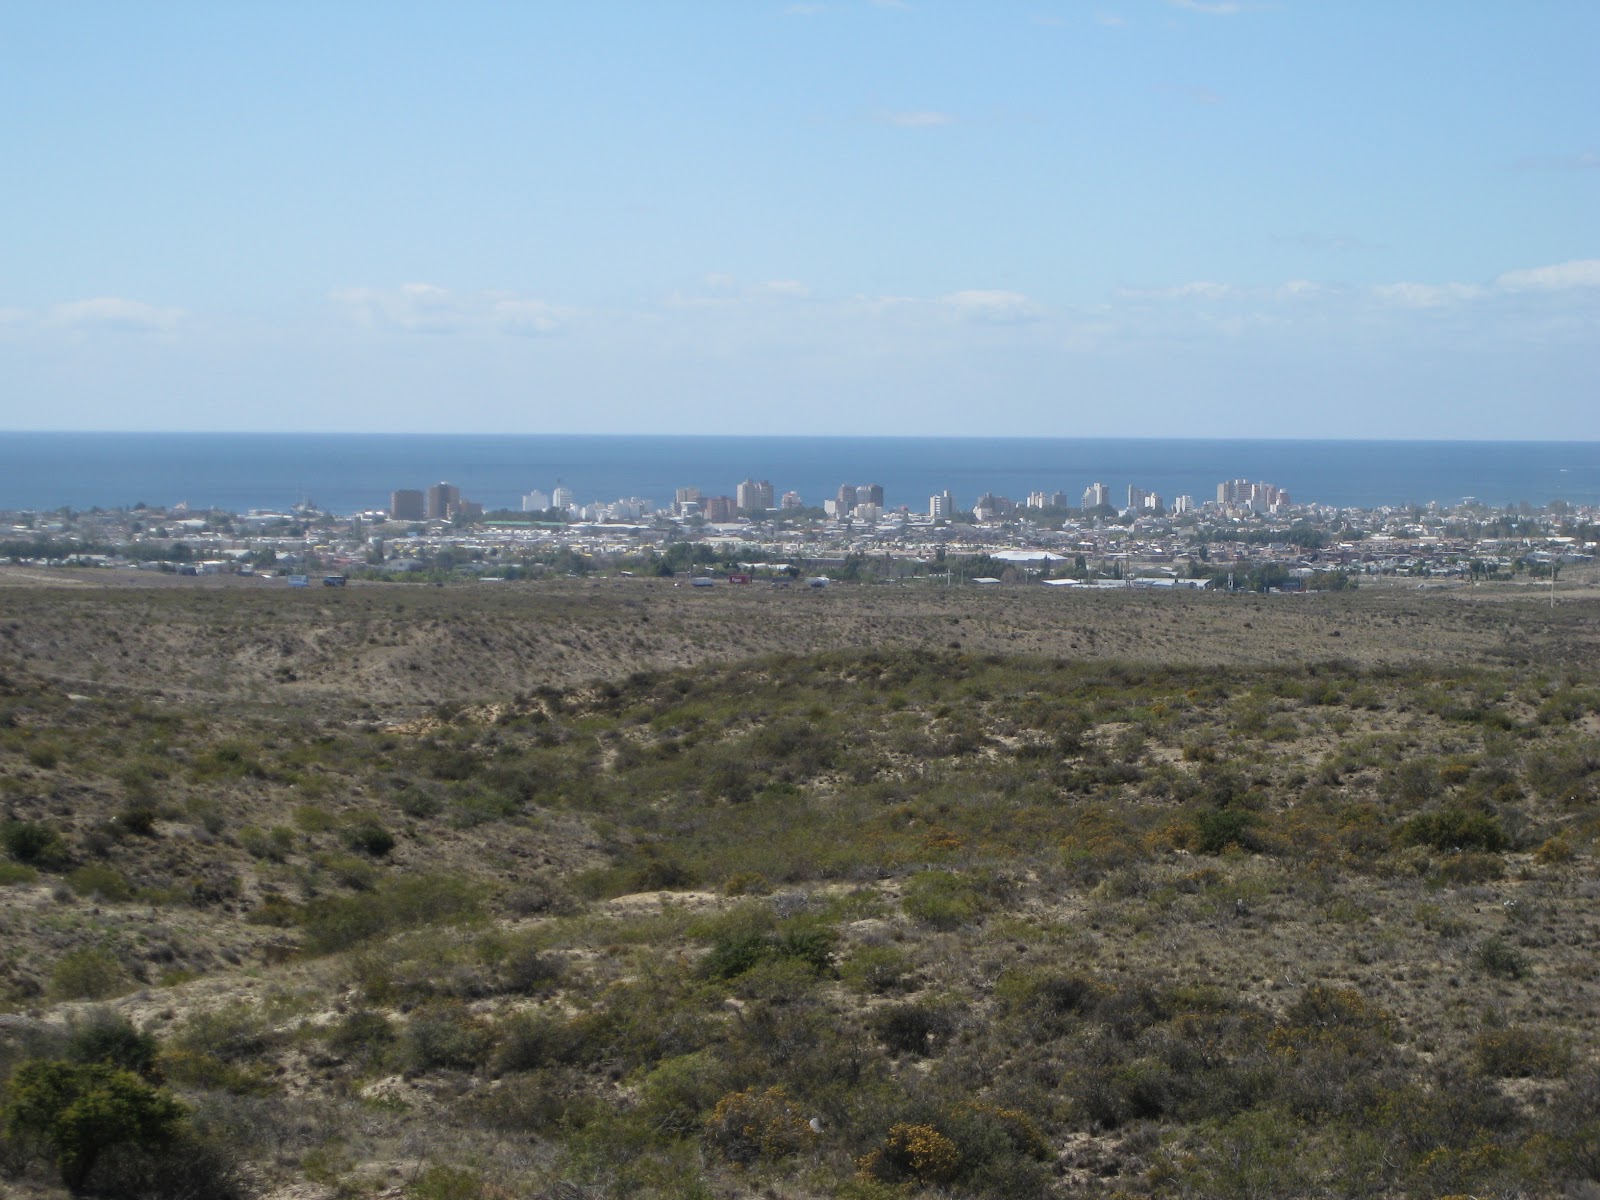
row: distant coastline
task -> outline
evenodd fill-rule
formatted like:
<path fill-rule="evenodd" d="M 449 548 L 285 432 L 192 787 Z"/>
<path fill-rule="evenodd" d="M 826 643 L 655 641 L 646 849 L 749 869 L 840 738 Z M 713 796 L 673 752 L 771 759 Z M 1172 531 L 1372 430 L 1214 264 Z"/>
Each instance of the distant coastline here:
<path fill-rule="evenodd" d="M 1133 485 L 1171 496 L 1211 497 L 1219 480 L 1268 479 L 1289 490 L 1297 503 L 1359 508 L 1459 502 L 1469 496 L 1494 507 L 1561 500 L 1578 505 L 1600 504 L 1600 442 L 951 437 L 765 437 L 730 435 L 603 435 L 119 433 L 4 432 L 0 434 L 0 510 L 188 504 L 237 511 L 286 508 L 307 499 L 338 513 L 385 506 L 392 490 L 448 481 L 490 508 L 516 508 L 524 492 L 562 485 L 586 503 L 633 495 L 665 504 L 679 486 L 730 494 L 740 481 L 754 476 L 818 505 L 843 483 L 881 483 L 887 507 L 926 508 L 928 497 L 948 489 L 965 505 L 986 491 L 1019 499 L 1040 489 L 1076 496 L 1091 482 L 1103 482 L 1116 494 Z"/>

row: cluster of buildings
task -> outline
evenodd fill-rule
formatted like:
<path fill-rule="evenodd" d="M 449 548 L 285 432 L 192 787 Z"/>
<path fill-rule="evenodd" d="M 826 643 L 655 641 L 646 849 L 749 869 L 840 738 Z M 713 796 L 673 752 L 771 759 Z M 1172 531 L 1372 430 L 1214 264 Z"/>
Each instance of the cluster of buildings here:
<path fill-rule="evenodd" d="M 658 515 L 679 519 L 698 518 L 717 525 L 776 511 L 792 513 L 806 508 L 800 493 L 786 490 L 780 497 L 771 481 L 749 478 L 737 485 L 734 496 L 705 494 L 697 487 L 676 488 L 673 503 L 663 512 L 653 500 L 635 496 L 581 505 L 572 489 L 559 484 L 549 492 L 534 489 L 521 496 L 521 511 L 526 514 L 545 514 L 555 510 L 567 518 L 604 522 L 634 522 Z M 825 514 L 864 520 L 877 518 L 883 510 L 883 488 L 880 484 L 841 485 L 835 498 L 823 502 Z M 395 513 L 395 519 L 423 519 L 404 516 Z M 436 519 L 430 511 L 427 519 Z"/>
<path fill-rule="evenodd" d="M 703 493 L 698 487 L 678 487 L 669 510 L 661 513 L 654 501 L 639 496 L 581 505 L 572 489 L 558 483 L 551 491 L 531 490 L 520 497 L 523 514 L 545 514 L 555 510 L 565 518 L 604 522 L 635 522 L 658 515 L 723 524 L 772 512 L 795 513 L 808 507 L 799 493 L 790 490 L 778 495 L 771 480 L 748 478 L 737 485 L 733 495 Z M 1033 491 L 1021 505 L 1007 497 L 984 493 L 965 511 L 948 489 L 928 498 L 927 516 L 934 520 L 953 521 L 968 510 L 979 523 L 1005 519 L 1023 508 L 1041 513 L 1072 510 L 1072 497 L 1061 491 Z M 1133 484 L 1127 485 L 1125 507 L 1114 503 L 1112 489 L 1101 481 L 1086 486 L 1075 507 L 1085 512 L 1118 512 L 1135 515 L 1178 516 L 1202 510 L 1191 495 L 1179 495 L 1170 502 L 1155 492 Z M 482 515 L 482 506 L 460 498 L 459 488 L 441 482 L 423 492 L 403 490 L 392 493 L 390 517 L 404 521 L 471 519 Z M 1217 484 L 1215 512 L 1225 515 L 1286 513 L 1293 507 L 1289 492 L 1273 484 L 1239 479 Z M 820 506 L 827 517 L 858 522 L 876 522 L 887 512 L 881 483 L 845 484 Z"/>
<path fill-rule="evenodd" d="M 1120 512 L 1136 516 L 1178 516 L 1196 512 L 1205 507 L 1197 504 L 1191 495 L 1179 495 L 1169 505 L 1160 494 L 1130 483 L 1126 491 L 1126 506 L 1119 509 L 1113 502 L 1113 492 L 1104 482 L 1093 482 L 1083 490 L 1077 507 L 1086 513 Z M 1235 480 L 1218 484 L 1215 511 L 1221 515 L 1288 513 L 1292 505 L 1288 492 L 1271 484 Z M 1042 511 L 1071 509 L 1070 498 L 1063 492 L 1030 492 L 1024 506 L 1020 506 L 1007 497 L 986 493 L 975 502 L 972 512 L 978 522 L 1002 520 L 1015 513 L 1019 507 Z M 929 498 L 928 515 L 936 519 L 952 519 L 959 511 L 950 491 Z"/>
<path fill-rule="evenodd" d="M 1216 501 L 1219 509 L 1232 513 L 1273 514 L 1286 511 L 1293 506 L 1288 492 L 1264 481 L 1254 483 L 1241 479 L 1218 483 Z"/>
<path fill-rule="evenodd" d="M 471 521 L 482 517 L 484 509 L 482 505 L 462 498 L 459 488 L 447 482 L 440 482 L 426 489 L 399 489 L 392 492 L 388 514 L 391 519 L 398 521 Z"/>
<path fill-rule="evenodd" d="M 1023 505 L 989 494 L 963 512 L 948 491 L 935 496 L 927 514 L 901 507 L 887 511 L 878 485 L 846 485 L 819 510 L 782 497 L 774 508 L 765 481 L 747 480 L 734 497 L 709 497 L 687 487 L 653 513 L 637 498 L 550 518 L 547 511 L 571 495 L 530 493 L 530 510 L 546 519 L 469 519 L 477 509 L 450 484 L 392 497 L 393 511 L 337 515 L 305 505 L 283 512 L 190 511 L 184 508 L 0 514 L 4 557 L 44 565 L 131 567 L 191 574 L 290 575 L 375 572 L 390 578 L 503 578 L 601 571 L 641 574 L 710 569 L 888 579 L 930 576 L 945 581 L 970 578 L 958 564 L 978 558 L 986 575 L 1096 586 L 1204 583 L 1241 586 L 1270 572 L 1278 585 L 1326 586 L 1335 579 L 1388 576 L 1444 580 L 1599 577 L 1600 507 L 1497 510 L 1466 501 L 1454 508 L 1341 509 L 1289 504 L 1287 494 L 1270 484 L 1230 481 L 1192 512 L 1137 501 L 1119 512 L 1109 504 L 1061 505 L 1062 493 L 1032 493 Z M 1095 483 L 1084 499 L 1103 500 L 1109 490 Z M 629 520 L 611 515 L 634 506 Z"/>

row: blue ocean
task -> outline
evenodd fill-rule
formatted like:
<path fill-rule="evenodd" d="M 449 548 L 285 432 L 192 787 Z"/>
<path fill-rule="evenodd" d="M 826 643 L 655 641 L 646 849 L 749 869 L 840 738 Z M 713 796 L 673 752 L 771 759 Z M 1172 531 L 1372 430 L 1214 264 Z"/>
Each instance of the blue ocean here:
<path fill-rule="evenodd" d="M 881 483 L 887 507 L 925 508 L 929 496 L 949 489 L 963 508 L 987 491 L 1022 501 L 1031 491 L 1063 492 L 1074 505 L 1088 483 L 1104 482 L 1119 505 L 1131 484 L 1170 497 L 1214 498 L 1218 482 L 1239 478 L 1272 483 L 1289 491 L 1295 502 L 1357 507 L 1457 502 L 1469 496 L 1492 506 L 1562 500 L 1578 505 L 1600 505 L 1600 442 L 1533 442 L 847 437 L 128 433 L 0 433 L 0 509 L 12 510 L 188 504 L 229 510 L 280 509 L 308 500 L 337 514 L 386 507 L 391 491 L 448 481 L 488 508 L 518 508 L 524 492 L 566 486 L 581 503 L 637 496 L 666 504 L 680 486 L 730 496 L 744 478 L 771 480 L 778 495 L 795 490 L 808 505 L 834 496 L 841 483 Z"/>

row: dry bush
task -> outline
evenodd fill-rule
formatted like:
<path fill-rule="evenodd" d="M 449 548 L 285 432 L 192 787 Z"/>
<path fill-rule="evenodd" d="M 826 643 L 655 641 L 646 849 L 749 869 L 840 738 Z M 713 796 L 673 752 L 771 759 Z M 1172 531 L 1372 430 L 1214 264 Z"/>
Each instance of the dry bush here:
<path fill-rule="evenodd" d="M 705 1122 L 703 1134 L 708 1145 L 725 1160 L 741 1165 L 749 1165 L 762 1160 L 772 1161 L 798 1153 L 816 1138 L 806 1120 L 781 1087 L 770 1087 L 763 1091 L 748 1089 L 723 1096 Z"/>

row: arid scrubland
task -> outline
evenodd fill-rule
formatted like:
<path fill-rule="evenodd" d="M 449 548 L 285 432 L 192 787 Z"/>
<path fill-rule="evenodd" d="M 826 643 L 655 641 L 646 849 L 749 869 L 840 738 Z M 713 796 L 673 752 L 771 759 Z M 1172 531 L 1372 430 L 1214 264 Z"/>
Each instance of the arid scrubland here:
<path fill-rule="evenodd" d="M 0 1191 L 163 1197 L 612 1197 L 1588 1196 L 1600 1194 L 1600 877 L 1600 600 L 1484 589 L 1266 596 L 914 587 L 691 589 L 646 582 L 351 588 L 333 594 L 216 587 L 7 586 L 0 575 L 0 1076 L 7 1077 Z"/>

